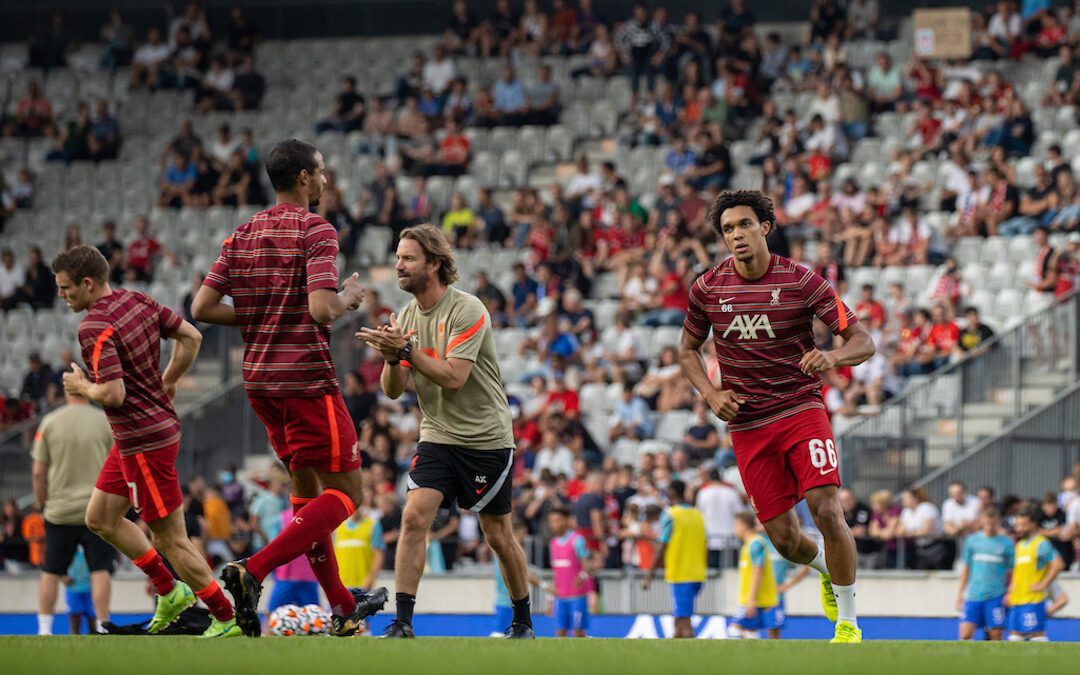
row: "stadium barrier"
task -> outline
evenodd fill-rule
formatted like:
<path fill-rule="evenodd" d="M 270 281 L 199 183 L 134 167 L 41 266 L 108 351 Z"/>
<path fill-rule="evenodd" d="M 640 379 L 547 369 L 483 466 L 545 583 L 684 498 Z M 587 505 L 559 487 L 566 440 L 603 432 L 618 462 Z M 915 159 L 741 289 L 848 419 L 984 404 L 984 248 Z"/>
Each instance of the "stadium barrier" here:
<path fill-rule="evenodd" d="M 1004 429 L 1035 409 L 1050 403 L 1077 380 L 1080 304 L 1080 293 L 1074 292 L 1049 307 L 1030 313 L 980 347 L 976 355 L 945 367 L 921 381 L 916 381 L 898 396 L 886 402 L 877 415 L 860 420 L 837 435 L 843 482 L 861 495 L 867 495 L 878 489 L 903 490 L 930 472 L 950 465 L 979 444 L 999 436 Z M 1052 478 L 1021 494 L 1040 494 L 1055 487 L 1066 471 L 1058 472 L 1056 464 Z M 992 485 L 1004 493 L 1008 473 L 1001 473 L 979 483 Z M 937 482 L 931 484 L 930 498 L 939 503 L 947 496 Z"/>

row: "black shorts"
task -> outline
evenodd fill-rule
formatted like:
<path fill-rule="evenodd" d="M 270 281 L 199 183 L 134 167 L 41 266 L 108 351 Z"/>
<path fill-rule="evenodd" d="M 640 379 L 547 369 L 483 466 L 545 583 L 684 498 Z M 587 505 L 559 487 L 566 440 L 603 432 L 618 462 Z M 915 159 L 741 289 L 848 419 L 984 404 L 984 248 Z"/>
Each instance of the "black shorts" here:
<path fill-rule="evenodd" d="M 66 574 L 75 556 L 77 547 L 82 544 L 88 568 L 91 572 L 104 571 L 112 573 L 115 569 L 117 553 L 113 547 L 88 529 L 85 525 L 58 525 L 45 521 L 45 558 L 43 570 L 48 573 L 61 576 Z"/>
<path fill-rule="evenodd" d="M 436 489 L 444 495 L 443 507 L 452 508 L 454 504 L 471 511 L 492 515 L 501 515 L 509 513 L 511 508 L 513 449 L 476 450 L 435 443 L 419 442 L 407 482 L 410 490 L 419 487 Z"/>

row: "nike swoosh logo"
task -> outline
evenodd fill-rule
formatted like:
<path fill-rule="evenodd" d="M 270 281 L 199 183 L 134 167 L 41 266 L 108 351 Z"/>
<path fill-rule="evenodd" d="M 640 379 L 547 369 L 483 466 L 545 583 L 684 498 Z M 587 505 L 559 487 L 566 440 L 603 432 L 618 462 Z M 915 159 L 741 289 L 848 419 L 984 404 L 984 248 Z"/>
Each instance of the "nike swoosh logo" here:
<path fill-rule="evenodd" d="M 734 301 L 737 298 L 732 298 L 724 299 L 720 299 L 718 300 L 718 304 L 728 304 Z"/>
<path fill-rule="evenodd" d="M 476 490 L 476 494 L 478 495 L 482 493 L 486 488 L 486 485 L 485 487 L 480 489 Z"/>
<path fill-rule="evenodd" d="M 835 466 L 834 468 L 831 468 L 827 471 L 823 469 L 820 470 L 820 475 L 824 476 L 836 470 Z"/>

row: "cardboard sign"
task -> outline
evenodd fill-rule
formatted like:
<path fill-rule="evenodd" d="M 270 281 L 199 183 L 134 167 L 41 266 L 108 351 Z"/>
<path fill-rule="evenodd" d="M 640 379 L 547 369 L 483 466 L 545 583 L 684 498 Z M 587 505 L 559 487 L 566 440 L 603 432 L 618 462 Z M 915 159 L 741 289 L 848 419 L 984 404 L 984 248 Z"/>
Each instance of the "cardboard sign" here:
<path fill-rule="evenodd" d="M 967 58 L 971 56 L 970 15 L 970 8 L 917 9 L 913 11 L 914 37 L 914 54 L 921 58 Z"/>

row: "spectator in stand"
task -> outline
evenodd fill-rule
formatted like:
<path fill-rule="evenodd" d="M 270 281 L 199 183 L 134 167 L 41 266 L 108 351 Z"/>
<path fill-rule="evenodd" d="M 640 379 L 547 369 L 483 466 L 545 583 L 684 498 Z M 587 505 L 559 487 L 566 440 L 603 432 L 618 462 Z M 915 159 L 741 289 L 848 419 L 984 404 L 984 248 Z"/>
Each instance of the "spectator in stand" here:
<path fill-rule="evenodd" d="M 477 224 L 483 235 L 483 240 L 490 245 L 504 246 L 507 239 L 510 235 L 510 230 L 502 210 L 493 202 L 492 191 L 488 188 L 480 188 L 478 194 L 478 205 L 476 210 Z"/>
<path fill-rule="evenodd" d="M 544 64 L 539 68 L 537 84 L 527 91 L 528 123 L 539 125 L 552 125 L 557 123 L 562 107 L 560 103 L 560 93 L 558 85 L 552 82 L 551 65 Z"/>
<path fill-rule="evenodd" d="M 468 207 L 462 194 L 456 191 L 452 196 L 448 211 L 443 215 L 442 227 L 447 236 L 452 240 L 455 247 L 466 249 L 471 248 L 475 233 L 476 217 L 472 210 Z"/>
<path fill-rule="evenodd" d="M 1016 214 L 1019 201 L 1018 191 L 1009 181 L 1000 168 L 990 166 L 985 173 L 989 190 L 984 202 L 979 206 L 973 230 L 965 232 L 965 236 L 981 235 L 990 236 L 998 236 L 998 226 Z"/>
<path fill-rule="evenodd" d="M 1035 185 L 1021 196 L 1017 215 L 1001 223 L 999 227 L 999 235 L 1009 237 L 1017 234 L 1028 235 L 1032 234 L 1035 228 L 1041 225 L 1049 225 L 1056 214 L 1054 207 L 1057 201 L 1057 195 L 1051 174 L 1043 164 L 1037 164 L 1035 168 Z"/>
<path fill-rule="evenodd" d="M 33 352 L 28 357 L 29 369 L 24 377 L 19 397 L 24 401 L 31 403 L 35 410 L 39 410 L 45 401 L 48 387 L 54 380 L 54 374 L 52 368 L 44 362 L 38 352 Z"/>
<path fill-rule="evenodd" d="M 1007 156 L 1011 158 L 1025 157 L 1030 154 L 1031 148 L 1035 141 L 1035 131 L 1033 122 L 1023 102 L 1018 99 L 1013 99 L 1009 105 L 1007 116 L 999 129 L 987 137 L 986 144 L 998 144 L 1004 149 Z"/>
<path fill-rule="evenodd" d="M 451 54 L 466 56 L 475 56 L 480 32 L 480 25 L 474 14 L 469 10 L 465 0 L 454 0 L 451 14 L 448 19 L 443 42 L 444 49 Z"/>
<path fill-rule="evenodd" d="M 1050 89 L 1042 98 L 1042 106 L 1047 107 L 1069 105 L 1075 105 L 1080 98 L 1080 77 L 1076 77 L 1080 71 L 1080 66 L 1075 59 L 1073 47 L 1066 43 L 1059 48 L 1058 53 L 1060 64 L 1056 70 L 1055 77 Z"/>
<path fill-rule="evenodd" d="M 948 363 L 953 350 L 957 345 L 960 333 L 959 328 L 951 319 L 948 306 L 941 302 L 937 302 L 932 307 L 930 311 L 932 322 L 925 339 L 920 346 L 917 353 L 917 360 L 908 366 L 904 374 L 927 374 L 942 367 Z"/>
<path fill-rule="evenodd" d="M 887 358 L 883 352 L 879 351 L 868 360 L 851 368 L 851 384 L 844 393 L 844 407 L 839 410 L 841 414 L 852 416 L 860 414 L 876 414 L 883 402 L 899 393 L 900 387 Z M 860 315 L 860 320 L 866 316 Z M 861 408 L 864 404 L 868 408 Z"/>
<path fill-rule="evenodd" d="M 403 74 L 397 78 L 395 88 L 398 105 L 403 105 L 408 97 L 415 97 L 419 95 L 423 80 L 423 70 L 425 61 L 422 53 L 418 51 L 413 53 L 410 68 Z"/>
<path fill-rule="evenodd" d="M 945 534 L 950 537 L 963 538 L 979 529 L 979 499 L 974 495 L 968 494 L 962 481 L 954 481 L 948 485 L 948 497 L 942 505 L 942 518 Z"/>
<path fill-rule="evenodd" d="M 1013 10 L 1013 4 L 1005 0 L 1000 0 L 997 4 L 997 10 L 990 19 L 987 30 L 991 37 L 995 38 L 1004 49 L 1009 50 L 1013 43 L 1021 39 L 1022 29 L 1022 20 L 1020 14 Z"/>
<path fill-rule="evenodd" d="M 1075 555 L 1073 543 L 1069 538 L 1065 537 L 1067 525 L 1067 517 L 1065 513 L 1059 506 L 1056 493 L 1048 492 L 1043 497 L 1040 503 L 1041 511 L 1039 522 L 1039 534 L 1048 539 L 1062 558 L 1066 570 L 1071 566 Z"/>
<path fill-rule="evenodd" d="M 722 480 L 719 469 L 713 468 L 708 470 L 708 482 L 704 483 L 698 491 L 695 501 L 695 506 L 703 515 L 707 539 L 708 555 L 707 563 L 709 568 L 716 569 L 722 566 L 731 567 L 735 561 L 734 551 L 737 547 L 734 537 L 734 523 L 736 514 L 746 510 L 744 500 L 736 489 Z M 730 550 L 726 561 L 723 555 Z"/>
<path fill-rule="evenodd" d="M 18 294 L 19 288 L 26 284 L 26 273 L 22 266 L 18 264 L 12 251 L 8 248 L 4 248 L 0 254 L 0 307 L 5 311 L 14 308 L 19 299 Z"/>
<path fill-rule="evenodd" d="M 880 14 L 878 0 L 852 0 L 847 4 L 845 28 L 845 36 L 847 40 L 861 39 L 874 40 L 876 35 Z"/>
<path fill-rule="evenodd" d="M 6 182 L 0 177 L 0 232 L 2 232 L 4 218 L 11 215 L 17 209 L 27 209 L 33 207 L 34 183 L 29 170 L 24 168 L 19 170 L 15 183 L 11 186 L 10 195 L 12 203 L 8 202 L 7 195 L 2 194 L 6 189 Z"/>
<path fill-rule="evenodd" d="M 190 161 L 194 159 L 196 151 L 202 148 L 201 138 L 195 134 L 193 123 L 189 120 L 184 120 L 181 124 L 178 135 L 171 140 L 164 150 L 160 159 L 162 171 L 166 170 L 167 162 L 177 154 L 181 154 Z"/>
<path fill-rule="evenodd" d="M 899 517 L 899 525 L 896 532 L 898 538 L 908 540 L 907 548 L 913 555 L 906 557 L 909 568 L 917 569 L 942 569 L 942 563 L 946 562 L 942 553 L 945 548 L 937 539 L 944 531 L 940 513 L 922 487 L 902 492 L 901 499 L 903 508 Z"/>
<path fill-rule="evenodd" d="M 524 123 L 527 110 L 527 104 L 524 86 L 517 78 L 514 69 L 511 65 L 505 65 L 502 70 L 502 75 L 495 88 L 494 97 L 494 109 L 497 123 L 504 125 L 518 126 Z"/>
<path fill-rule="evenodd" d="M 624 22 L 614 38 L 614 44 L 620 59 L 627 70 L 631 80 L 631 95 L 630 110 L 636 110 L 640 88 L 640 78 L 645 77 L 647 90 L 651 96 L 655 88 L 655 80 L 658 67 L 662 62 L 669 47 L 669 36 L 654 23 L 650 23 L 648 16 L 648 5 L 643 2 L 635 2 L 631 18 Z"/>
<path fill-rule="evenodd" d="M 903 97 L 902 74 L 900 68 L 893 63 L 891 57 L 885 52 L 881 52 L 876 57 L 875 64 L 870 70 L 867 77 L 867 84 L 871 110 L 874 113 L 893 111 L 903 112 Z"/>
<path fill-rule="evenodd" d="M 506 306 L 506 297 L 500 289 L 491 283 L 486 271 L 478 271 L 475 278 L 476 284 L 473 292 L 484 304 L 492 318 L 493 324 L 501 328 L 506 326 L 505 310 Z"/>
<path fill-rule="evenodd" d="M 985 351 L 986 347 L 984 343 L 994 337 L 994 331 L 989 327 L 981 322 L 978 308 L 970 306 L 965 309 L 965 327 L 960 333 L 956 349 L 953 354 L 957 357 L 963 357 L 976 355 Z"/>
<path fill-rule="evenodd" d="M 625 437 L 634 440 L 641 440 L 652 436 L 653 424 L 648 407 L 644 399 L 634 394 L 634 387 L 630 382 L 623 385 L 622 396 L 609 420 L 608 441 L 613 444 L 617 439 Z"/>
<path fill-rule="evenodd" d="M 562 443 L 554 431 L 544 431 L 540 442 L 533 467 L 532 480 L 538 483 L 545 472 L 549 472 L 553 477 L 564 476 L 568 478 L 574 475 L 573 465 L 574 461 L 574 456 L 571 450 Z"/>
<path fill-rule="evenodd" d="M 716 136 L 707 132 L 703 131 L 697 135 L 694 166 L 685 172 L 685 176 L 689 179 L 692 186 L 699 191 L 706 191 L 718 188 L 723 191 L 728 186 L 732 172 L 730 155 L 717 130 Z"/>
<path fill-rule="evenodd" d="M 21 563 L 27 563 L 29 559 L 29 548 L 27 542 L 22 533 L 22 527 L 23 517 L 14 499 L 6 499 L 0 507 L 0 559 L 5 563 L 11 562 L 7 567 L 11 570 L 18 570 Z"/>
<path fill-rule="evenodd" d="M 218 56 L 211 59 L 209 70 L 203 75 L 202 80 L 197 90 L 195 104 L 196 109 L 204 113 L 214 110 L 230 111 L 234 110 L 234 103 L 230 95 L 235 81 L 235 74 L 232 68 L 227 67 L 224 57 Z"/>
<path fill-rule="evenodd" d="M 171 251 L 163 247 L 149 234 L 149 223 L 146 215 L 138 215 L 135 220 L 134 226 L 136 235 L 134 239 L 128 244 L 126 256 L 127 265 L 125 278 L 129 281 L 137 281 L 148 282 L 152 281 L 157 256 L 163 257 L 173 266 L 177 266 L 177 259 Z"/>
<path fill-rule="evenodd" d="M 120 9 L 115 7 L 109 10 L 109 19 L 102 27 L 100 33 L 100 41 L 104 46 L 99 63 L 100 68 L 114 72 L 117 68 L 131 65 L 134 43 L 134 33 L 132 27 L 126 22 Z"/>
<path fill-rule="evenodd" d="M 872 561 L 871 566 L 875 568 L 885 568 L 892 569 L 897 567 L 898 543 L 896 534 L 899 527 L 899 516 L 902 511 L 900 505 L 895 505 L 892 493 L 886 490 L 880 490 L 872 494 L 870 500 L 872 513 L 869 528 L 869 534 L 880 547 L 876 558 Z"/>
<path fill-rule="evenodd" d="M 43 262 L 41 249 L 37 246 L 32 246 L 29 251 L 24 283 L 16 291 L 17 302 L 23 302 L 30 305 L 33 310 L 52 308 L 56 298 L 57 290 L 54 275 L 47 264 Z"/>
<path fill-rule="evenodd" d="M 513 300 L 512 306 L 507 308 L 507 318 L 510 323 L 519 327 L 527 327 L 533 320 L 533 312 L 536 307 L 538 286 L 537 282 L 527 275 L 524 265 L 520 262 L 513 265 L 514 282 L 512 286 L 511 293 Z"/>
<path fill-rule="evenodd" d="M 195 165 L 188 157 L 180 153 L 175 153 L 172 162 L 165 171 L 159 186 L 159 196 L 157 202 L 158 207 L 168 207 L 179 208 L 190 205 L 191 192 L 197 177 L 197 173 Z"/>
<path fill-rule="evenodd" d="M 232 109 L 236 111 L 247 110 L 258 110 L 265 92 L 266 86 L 265 78 L 256 70 L 254 56 L 248 53 L 243 60 L 241 70 L 235 74 L 232 86 L 227 95 L 232 103 Z"/>
<path fill-rule="evenodd" d="M 433 50 L 433 55 L 431 60 L 423 65 L 421 79 L 422 86 L 430 89 L 437 97 L 442 98 L 446 93 L 450 84 L 456 77 L 456 70 L 452 59 L 447 57 L 446 48 L 442 45 L 436 45 Z"/>
<path fill-rule="evenodd" d="M 356 78 L 350 75 L 342 77 L 342 89 L 336 97 L 331 112 L 330 118 L 319 122 L 314 129 L 319 134 L 329 131 L 337 131 L 344 133 L 361 129 L 363 125 L 366 106 L 366 99 L 356 90 Z"/>
<path fill-rule="evenodd" d="M 119 125 L 116 119 L 110 115 L 108 101 L 104 99 L 98 99 L 95 105 L 95 113 L 91 121 L 90 131 L 87 137 L 88 152 L 89 158 L 96 161 L 116 159 L 121 141 Z"/>
<path fill-rule="evenodd" d="M 575 78 L 585 75 L 607 79 L 616 73 L 619 63 L 619 54 L 615 47 L 608 28 L 605 24 L 601 23 L 596 25 L 594 33 L 586 53 L 587 61 L 585 66 L 574 70 L 571 75 Z"/>
<path fill-rule="evenodd" d="M 422 175 L 428 176 L 435 175 L 460 176 L 467 171 L 470 158 L 470 143 L 468 139 L 463 133 L 459 122 L 453 116 L 446 116 L 446 133 L 442 140 L 436 153 L 429 153 L 420 171 Z"/>
<path fill-rule="evenodd" d="M 212 198 L 215 205 L 222 206 L 242 206 L 250 203 L 252 175 L 245 163 L 240 149 L 235 149 L 230 153 L 228 161 L 220 173 L 212 192 Z"/>
<path fill-rule="evenodd" d="M 27 85 L 27 94 L 16 104 L 14 117 L 4 126 L 4 136 L 19 135 L 25 137 L 38 137 L 51 134 L 53 129 L 52 108 L 50 101 L 46 98 L 36 81 L 30 81 Z"/>
<path fill-rule="evenodd" d="M 48 27 L 39 27 L 32 32 L 28 41 L 28 53 L 27 66 L 34 68 L 42 68 L 47 71 L 51 68 L 59 68 L 67 65 L 67 56 L 72 47 L 72 39 L 67 29 L 64 14 L 58 10 L 51 13 Z"/>
<path fill-rule="evenodd" d="M 92 126 L 89 106 L 83 102 L 79 102 L 76 117 L 61 128 L 55 148 L 47 154 L 46 159 L 55 161 L 61 160 L 68 164 L 72 161 L 89 159 L 90 155 L 88 140 Z"/>
<path fill-rule="evenodd" d="M 124 276 L 124 245 L 116 237 L 116 227 L 114 221 L 106 221 L 103 225 L 103 232 L 104 240 L 95 246 L 110 264 L 110 281 L 117 284 L 122 283 Z"/>
<path fill-rule="evenodd" d="M 228 27 L 228 43 L 230 51 L 237 54 L 250 55 L 261 40 L 261 35 L 258 28 L 248 17 L 242 5 L 235 4 L 230 11 Z"/>
<path fill-rule="evenodd" d="M 886 311 L 883 305 L 874 298 L 874 286 L 871 284 L 864 284 L 861 288 L 861 296 L 860 300 L 855 307 L 855 312 L 857 316 L 861 316 L 865 313 L 869 315 L 868 328 L 879 331 L 884 328 L 887 318 Z"/>
<path fill-rule="evenodd" d="M 390 148 L 396 148 L 394 135 L 395 129 L 395 122 L 394 113 L 380 97 L 374 97 L 371 102 L 371 110 L 365 115 L 364 124 L 362 130 L 366 139 L 360 142 L 356 148 L 357 154 L 394 154 Z"/>
<path fill-rule="evenodd" d="M 655 327 L 662 326 L 681 326 L 685 318 L 689 299 L 689 288 L 694 279 L 692 275 L 689 263 L 686 257 L 679 257 L 676 261 L 673 269 L 669 270 L 658 281 L 655 296 L 651 301 L 652 309 L 641 316 L 639 321 L 642 325 Z"/>
<path fill-rule="evenodd" d="M 150 28 L 147 35 L 147 42 L 136 49 L 133 57 L 129 85 L 131 89 L 137 89 L 141 86 L 152 87 L 158 82 L 162 71 L 172 56 L 172 50 L 169 45 L 163 41 L 160 30 L 156 28 Z"/>

